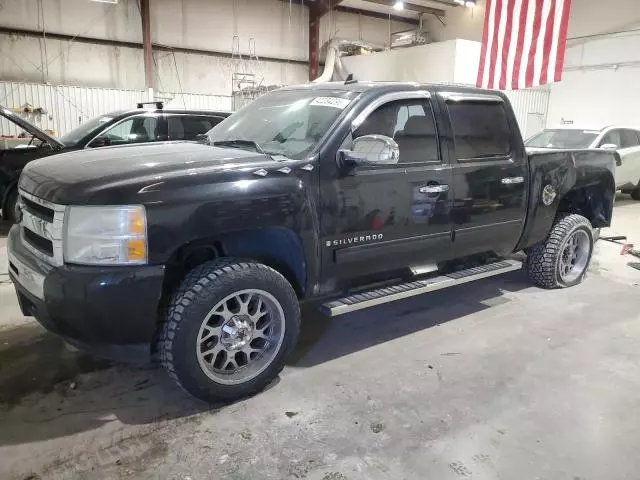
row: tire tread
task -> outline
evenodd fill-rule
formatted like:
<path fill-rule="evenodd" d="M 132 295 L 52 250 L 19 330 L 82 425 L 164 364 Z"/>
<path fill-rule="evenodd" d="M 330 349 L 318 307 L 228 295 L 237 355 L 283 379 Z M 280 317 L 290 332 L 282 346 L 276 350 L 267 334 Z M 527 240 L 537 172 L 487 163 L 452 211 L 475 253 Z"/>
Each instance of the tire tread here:
<path fill-rule="evenodd" d="M 556 266 L 557 258 L 560 253 L 560 248 L 563 242 L 570 233 L 578 227 L 585 226 L 592 233 L 592 228 L 590 223 L 584 216 L 569 213 L 561 216 L 556 220 L 546 241 L 538 243 L 527 250 L 527 270 L 529 277 L 534 284 L 546 289 L 550 289 L 559 288 L 563 286 L 557 279 L 556 270 Z M 591 238 L 593 243 L 593 234 L 591 233 Z"/>
<path fill-rule="evenodd" d="M 300 320 L 298 300 L 292 287 L 280 273 L 264 264 L 224 257 L 200 265 L 189 271 L 183 280 L 174 292 L 168 305 L 166 317 L 161 327 L 157 348 L 161 364 L 175 383 L 188 393 L 210 401 L 185 385 L 179 374 L 174 353 L 174 344 L 181 324 L 187 321 L 184 313 L 205 289 L 212 289 L 217 285 L 221 285 L 228 277 L 237 275 L 248 276 L 260 272 L 275 276 L 276 283 L 288 293 L 290 301 L 295 303 L 297 315 L 293 324 L 295 339 L 299 333 Z M 223 401 L 249 396 L 259 392 L 265 387 L 265 382 L 253 382 L 257 377 L 247 382 L 254 385 L 244 390 L 240 396 L 233 395 L 228 398 L 218 398 Z M 282 360 L 275 371 L 270 373 L 272 377 L 277 376 L 285 366 Z"/>

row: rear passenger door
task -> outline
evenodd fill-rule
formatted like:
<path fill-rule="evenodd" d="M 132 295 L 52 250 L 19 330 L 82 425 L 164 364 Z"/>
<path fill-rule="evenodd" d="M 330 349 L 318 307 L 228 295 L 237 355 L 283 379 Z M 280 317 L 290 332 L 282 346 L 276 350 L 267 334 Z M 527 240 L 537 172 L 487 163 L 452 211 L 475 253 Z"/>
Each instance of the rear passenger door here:
<path fill-rule="evenodd" d="M 196 140 L 198 135 L 205 133 L 223 120 L 223 117 L 201 115 L 181 114 L 167 114 L 168 136 L 169 140 Z"/>
<path fill-rule="evenodd" d="M 454 250 L 457 257 L 488 251 L 503 253 L 512 252 L 521 235 L 525 220 L 528 185 L 528 168 L 526 156 L 515 117 L 501 96 L 486 94 L 455 94 L 441 93 L 440 97 L 449 135 L 449 151 L 453 168 L 453 195 L 452 218 L 454 233 Z"/>

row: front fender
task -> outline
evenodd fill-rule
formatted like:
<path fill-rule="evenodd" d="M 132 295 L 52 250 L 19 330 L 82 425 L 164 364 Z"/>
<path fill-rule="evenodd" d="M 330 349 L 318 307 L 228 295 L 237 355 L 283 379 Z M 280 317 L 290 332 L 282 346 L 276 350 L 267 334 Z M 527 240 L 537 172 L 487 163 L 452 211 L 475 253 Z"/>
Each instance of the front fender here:
<path fill-rule="evenodd" d="M 319 229 L 313 192 L 310 184 L 293 175 L 243 180 L 206 185 L 175 193 L 173 201 L 147 204 L 149 247 L 149 263 L 164 264 L 174 258 L 177 251 L 191 245 L 206 244 L 219 246 L 223 255 L 251 258 L 273 264 L 274 268 L 281 267 L 287 277 L 293 277 L 301 295 L 309 290 L 309 286 L 316 283 L 319 276 Z"/>

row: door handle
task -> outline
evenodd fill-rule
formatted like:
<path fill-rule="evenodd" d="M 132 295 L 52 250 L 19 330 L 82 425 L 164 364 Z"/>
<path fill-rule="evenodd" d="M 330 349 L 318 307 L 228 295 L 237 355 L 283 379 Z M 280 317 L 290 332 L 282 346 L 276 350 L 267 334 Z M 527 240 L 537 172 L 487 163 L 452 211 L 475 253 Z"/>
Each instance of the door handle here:
<path fill-rule="evenodd" d="M 449 189 L 449 185 L 443 184 L 440 184 L 436 185 L 431 185 L 420 187 L 419 190 L 420 193 L 440 193 L 447 192 Z"/>
<path fill-rule="evenodd" d="M 506 177 L 501 179 L 501 183 L 505 185 L 519 184 L 524 183 L 524 177 L 520 176 L 518 177 Z"/>

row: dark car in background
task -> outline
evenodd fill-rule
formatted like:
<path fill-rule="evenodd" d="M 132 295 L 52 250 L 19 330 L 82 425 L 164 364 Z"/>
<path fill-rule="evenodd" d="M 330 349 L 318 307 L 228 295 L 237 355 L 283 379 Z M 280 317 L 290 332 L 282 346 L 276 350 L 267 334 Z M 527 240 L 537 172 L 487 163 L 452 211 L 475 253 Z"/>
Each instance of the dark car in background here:
<path fill-rule="evenodd" d="M 196 140 L 197 136 L 206 133 L 231 113 L 215 111 L 164 109 L 162 102 L 153 102 L 153 108 L 146 108 L 147 104 L 141 103 L 136 109 L 107 113 L 86 122 L 58 139 L 51 136 L 9 109 L 0 106 L 0 124 L 10 122 L 16 125 L 23 131 L 20 137 L 8 137 L 5 132 L 1 132 L 0 145 L 0 207 L 3 219 L 13 223 L 15 216 L 15 208 L 17 196 L 17 182 L 22 169 L 32 160 L 59 153 L 88 148 L 177 140 Z"/>

